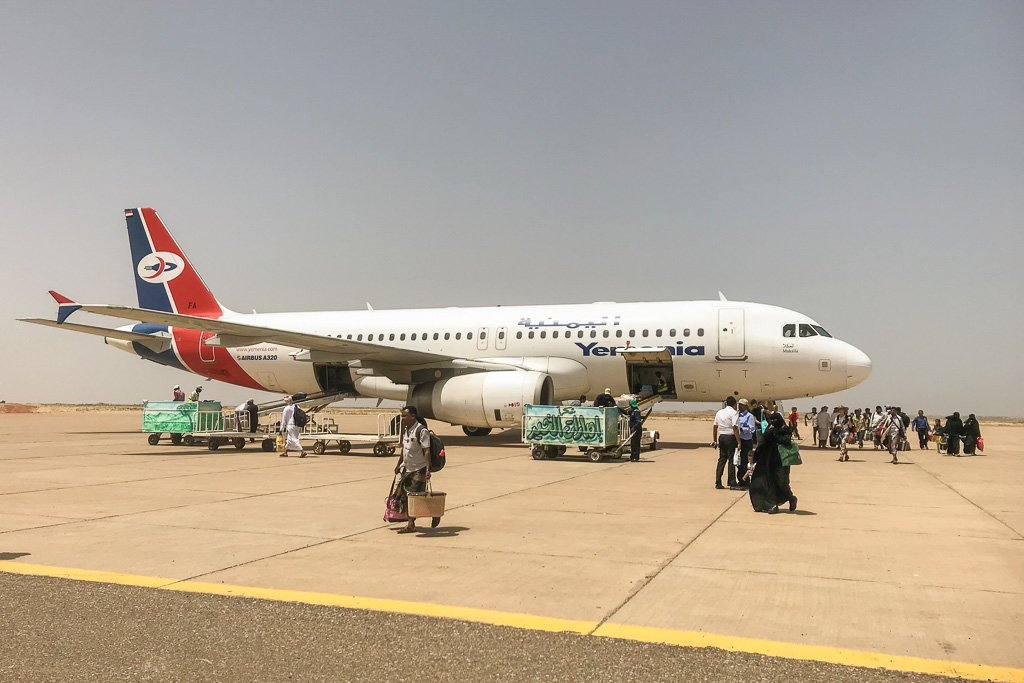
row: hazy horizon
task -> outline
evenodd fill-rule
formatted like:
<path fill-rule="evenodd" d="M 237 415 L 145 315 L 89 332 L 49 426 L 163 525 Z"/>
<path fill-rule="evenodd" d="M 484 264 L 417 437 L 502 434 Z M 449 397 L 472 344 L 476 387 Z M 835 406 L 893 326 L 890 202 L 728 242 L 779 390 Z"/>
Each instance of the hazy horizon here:
<path fill-rule="evenodd" d="M 2 236 L 0 318 L 0 401 L 41 403 L 132 403 L 169 397 L 171 385 L 194 386 L 202 379 L 104 347 L 100 339 L 16 322 L 14 318 L 54 316 L 49 288 L 88 303 L 136 304 L 122 208 L 153 205 L 220 301 L 237 311 L 341 310 L 465 306 L 718 298 L 772 304 L 804 313 L 873 358 L 873 375 L 854 390 L 782 402 L 788 406 L 901 404 L 909 413 L 1023 416 L 1024 407 L 1006 400 L 1024 381 L 1024 366 L 1009 341 L 1024 338 L 1024 313 L 1014 294 L 1024 289 L 1024 4 L 1018 2 L 716 3 L 346 3 L 285 5 L 217 2 L 189 7 L 111 2 L 13 2 L 0 6 Z M 210 383 L 205 394 L 229 405 L 254 395 L 252 390 Z M 73 321 L 115 327 L 122 321 L 78 314 Z"/>

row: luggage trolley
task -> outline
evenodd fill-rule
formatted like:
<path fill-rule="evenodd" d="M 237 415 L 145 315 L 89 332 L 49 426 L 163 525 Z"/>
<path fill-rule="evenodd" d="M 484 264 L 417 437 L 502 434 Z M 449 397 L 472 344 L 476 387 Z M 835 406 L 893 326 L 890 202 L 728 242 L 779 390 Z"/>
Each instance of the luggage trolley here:
<path fill-rule="evenodd" d="M 522 430 L 523 443 L 530 445 L 532 457 L 537 460 L 554 458 L 564 454 L 569 446 L 581 447 L 592 462 L 599 462 L 605 457 L 622 458 L 622 443 L 620 439 L 619 410 L 612 407 L 603 407 L 534 405 L 526 404 L 523 411 Z"/>
<path fill-rule="evenodd" d="M 176 445 L 183 444 L 189 446 L 196 443 L 196 432 L 218 432 L 224 430 L 224 420 L 221 403 L 216 401 L 180 402 L 156 401 L 145 401 L 143 405 L 143 432 L 149 432 L 148 441 L 149 445 L 157 445 L 163 433 L 169 433 L 171 441 Z"/>
<path fill-rule="evenodd" d="M 338 426 L 332 418 L 311 419 L 307 426 L 300 431 L 299 440 L 313 442 L 312 451 L 318 455 L 324 453 L 330 443 L 336 443 L 338 450 L 343 454 L 348 454 L 354 444 L 373 444 L 373 454 L 377 456 L 393 455 L 396 451 L 399 440 L 400 428 L 400 416 L 388 413 L 379 413 L 377 417 L 377 434 L 341 433 Z"/>

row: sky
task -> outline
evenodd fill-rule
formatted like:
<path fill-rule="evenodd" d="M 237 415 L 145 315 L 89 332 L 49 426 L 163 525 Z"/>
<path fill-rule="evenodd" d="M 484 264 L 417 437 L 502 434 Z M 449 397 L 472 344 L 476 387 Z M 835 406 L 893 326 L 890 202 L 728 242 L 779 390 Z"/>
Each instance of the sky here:
<path fill-rule="evenodd" d="M 1024 338 L 1024 2 L 790 2 L 210 2 L 200 3 L 9 1 L 0 4 L 0 231 L 0 401 L 130 403 L 167 397 L 172 384 L 195 385 L 198 378 L 103 346 L 102 340 L 14 321 L 56 314 L 49 288 L 86 303 L 136 303 L 122 209 L 153 205 L 220 301 L 235 311 L 337 310 L 584 302 L 716 299 L 719 289 L 732 300 L 773 304 L 805 313 L 873 358 L 872 377 L 855 389 L 795 405 L 892 403 L 934 414 L 1023 415 L 1024 362 L 1016 342 Z M 211 384 L 204 395 L 230 403 L 251 396 L 250 390 Z M 76 321 L 113 326 L 121 321 L 82 315 Z"/>

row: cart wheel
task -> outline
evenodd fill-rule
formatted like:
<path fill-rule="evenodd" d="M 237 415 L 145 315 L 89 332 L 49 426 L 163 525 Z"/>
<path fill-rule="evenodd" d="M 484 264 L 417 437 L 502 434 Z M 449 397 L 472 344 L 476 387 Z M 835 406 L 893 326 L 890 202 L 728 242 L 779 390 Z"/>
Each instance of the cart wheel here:
<path fill-rule="evenodd" d="M 234 447 L 238 450 L 242 450 L 245 445 L 245 439 L 241 437 L 237 437 L 233 439 L 233 443 Z"/>
<path fill-rule="evenodd" d="M 218 450 L 221 444 L 219 439 L 214 437 L 208 438 L 207 446 L 209 450 L 214 451 Z"/>
<path fill-rule="evenodd" d="M 339 451 L 343 454 L 347 454 L 351 449 L 352 445 L 350 441 L 344 440 L 340 440 L 338 444 Z"/>
<path fill-rule="evenodd" d="M 531 454 L 532 458 L 536 460 L 540 460 L 544 458 L 544 447 L 540 445 L 532 445 L 531 448 Z"/>
<path fill-rule="evenodd" d="M 389 446 L 387 449 L 387 453 L 390 457 L 390 455 L 394 455 L 397 449 L 393 446 Z"/>
<path fill-rule="evenodd" d="M 545 456 L 550 459 L 554 459 L 558 457 L 558 446 L 552 445 L 544 445 Z"/>
<path fill-rule="evenodd" d="M 387 452 L 387 448 L 385 444 L 379 442 L 373 446 L 373 451 L 374 455 L 379 456 L 384 456 Z"/>
<path fill-rule="evenodd" d="M 561 456 L 565 454 L 567 449 L 564 445 L 555 446 L 556 456 Z"/>
<path fill-rule="evenodd" d="M 178 433 L 171 433 L 170 437 L 172 444 L 177 445 L 181 445 L 182 441 L 182 434 Z"/>
<path fill-rule="evenodd" d="M 620 450 L 616 449 L 611 455 L 612 458 L 617 460 L 622 458 L 623 454 L 624 453 Z"/>
<path fill-rule="evenodd" d="M 147 440 L 150 446 L 154 446 L 158 444 L 161 436 L 161 434 L 157 433 L 153 433 L 148 436 Z"/>
<path fill-rule="evenodd" d="M 268 438 L 261 441 L 261 447 L 264 452 L 272 452 L 274 449 L 274 440 Z"/>
<path fill-rule="evenodd" d="M 318 455 L 322 455 L 326 449 L 326 442 L 322 440 L 317 440 L 313 446 L 313 452 Z"/>
<path fill-rule="evenodd" d="M 588 455 L 589 459 L 593 462 L 600 462 L 602 459 L 604 454 L 598 450 L 592 450 Z"/>
<path fill-rule="evenodd" d="M 655 437 L 652 441 L 649 448 L 650 451 L 655 451 L 657 448 L 657 438 Z"/>
<path fill-rule="evenodd" d="M 191 434 L 187 434 L 182 437 L 182 441 L 184 445 L 189 446 L 195 445 L 195 439 Z"/>

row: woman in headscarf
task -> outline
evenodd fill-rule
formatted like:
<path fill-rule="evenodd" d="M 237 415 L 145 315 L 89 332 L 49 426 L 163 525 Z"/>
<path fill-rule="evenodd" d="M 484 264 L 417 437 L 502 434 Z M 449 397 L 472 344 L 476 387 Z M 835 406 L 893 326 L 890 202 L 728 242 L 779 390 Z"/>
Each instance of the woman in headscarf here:
<path fill-rule="evenodd" d="M 961 435 L 963 434 L 964 425 L 961 419 L 959 412 L 954 412 L 952 415 L 948 416 L 943 431 L 947 439 L 947 455 L 960 456 Z"/>
<path fill-rule="evenodd" d="M 754 452 L 753 469 L 750 479 L 749 494 L 751 503 L 755 511 L 773 513 L 777 512 L 780 504 L 788 502 L 790 512 L 797 509 L 797 497 L 793 494 L 790 484 L 790 467 L 782 465 L 778 447 L 781 444 L 787 446 L 793 444 L 791 431 L 780 414 L 775 413 L 770 420 L 762 442 Z"/>
<path fill-rule="evenodd" d="M 981 436 L 979 423 L 974 414 L 969 414 L 968 418 L 963 425 L 963 435 L 964 447 L 963 451 L 965 455 L 975 455 L 977 443 Z"/>

